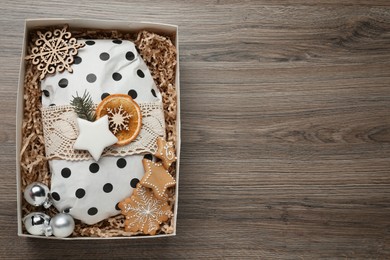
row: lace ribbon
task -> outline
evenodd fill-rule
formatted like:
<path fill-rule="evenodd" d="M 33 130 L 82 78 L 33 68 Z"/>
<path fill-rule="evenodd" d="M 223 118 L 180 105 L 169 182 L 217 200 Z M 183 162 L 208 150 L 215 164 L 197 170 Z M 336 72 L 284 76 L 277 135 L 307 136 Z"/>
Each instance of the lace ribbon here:
<path fill-rule="evenodd" d="M 74 150 L 73 146 L 78 136 L 79 132 L 76 120 L 77 116 L 72 106 L 68 105 L 56 106 L 42 108 L 42 115 L 46 154 L 47 159 L 61 159 L 73 161 L 88 160 L 93 159 L 88 151 Z M 121 156 L 145 153 L 155 153 L 157 149 L 156 141 L 158 137 L 165 137 L 165 125 L 163 107 L 161 102 L 153 103 L 139 103 L 142 115 L 142 126 L 139 134 L 136 139 L 129 144 L 124 146 L 110 146 L 105 149 L 102 156 Z"/>

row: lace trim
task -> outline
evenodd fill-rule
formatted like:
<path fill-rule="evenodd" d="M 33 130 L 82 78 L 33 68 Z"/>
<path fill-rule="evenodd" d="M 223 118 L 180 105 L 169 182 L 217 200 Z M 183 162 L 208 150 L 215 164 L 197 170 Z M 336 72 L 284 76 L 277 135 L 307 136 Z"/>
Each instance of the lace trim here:
<path fill-rule="evenodd" d="M 89 160 L 93 158 L 87 151 L 75 150 L 73 148 L 74 143 L 78 136 L 79 132 L 76 120 L 77 116 L 72 106 L 68 105 L 57 106 L 42 108 L 43 129 L 45 142 L 46 154 L 47 159 L 63 159 L 72 161 Z M 124 146 L 111 146 L 106 148 L 101 156 L 122 156 L 145 153 L 155 153 L 157 149 L 156 141 L 158 137 L 165 137 L 165 124 L 163 107 L 161 102 L 153 103 L 139 103 L 142 115 L 142 127 L 139 134 L 135 140 L 129 144 Z"/>

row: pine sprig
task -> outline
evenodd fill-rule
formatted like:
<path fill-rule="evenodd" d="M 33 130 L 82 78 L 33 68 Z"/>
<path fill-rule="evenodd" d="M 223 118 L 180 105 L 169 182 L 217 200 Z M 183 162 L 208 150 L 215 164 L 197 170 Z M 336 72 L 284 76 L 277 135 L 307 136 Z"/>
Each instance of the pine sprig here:
<path fill-rule="evenodd" d="M 90 95 L 87 91 L 85 91 L 82 97 L 79 97 L 77 91 L 76 93 L 76 97 L 72 95 L 73 100 L 69 103 L 74 107 L 74 109 L 79 118 L 81 118 L 92 122 L 96 120 L 95 119 L 94 104 Z"/>

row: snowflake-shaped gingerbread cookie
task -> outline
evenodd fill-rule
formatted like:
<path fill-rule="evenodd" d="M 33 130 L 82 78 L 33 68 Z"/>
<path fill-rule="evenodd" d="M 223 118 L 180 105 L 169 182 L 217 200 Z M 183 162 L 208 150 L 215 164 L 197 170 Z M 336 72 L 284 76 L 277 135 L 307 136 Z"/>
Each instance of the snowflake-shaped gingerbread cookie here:
<path fill-rule="evenodd" d="M 109 126 L 113 133 L 117 134 L 118 131 L 125 130 L 129 130 L 129 121 L 132 116 L 133 115 L 128 114 L 123 108 L 121 104 L 119 107 L 115 108 L 112 109 L 108 107 L 107 109 L 107 113 L 109 120 Z"/>
<path fill-rule="evenodd" d="M 71 33 L 67 31 L 68 27 L 66 24 L 62 29 L 57 29 L 53 31 L 55 32 L 48 31 L 44 34 L 39 31 L 37 32 L 38 38 L 35 43 L 37 46 L 32 49 L 32 53 L 24 58 L 28 60 L 32 60 L 33 65 L 38 65 L 37 68 L 40 72 L 41 70 L 40 80 L 43 80 L 47 74 L 52 74 L 56 72 L 61 72 L 65 70 L 65 69 L 70 72 L 74 72 L 71 66 L 74 60 L 74 56 L 78 54 L 78 49 L 86 45 L 83 43 L 77 43 L 76 38 L 71 38 Z"/>
<path fill-rule="evenodd" d="M 145 234 L 155 235 L 160 228 L 160 224 L 165 221 L 167 221 L 172 214 L 171 209 L 166 200 L 161 200 L 155 197 L 154 193 L 149 189 L 138 184 L 136 189 L 131 197 L 124 200 L 120 202 L 118 206 L 121 210 L 122 214 L 126 216 L 125 227 L 126 232 L 137 232 L 141 231 Z"/>

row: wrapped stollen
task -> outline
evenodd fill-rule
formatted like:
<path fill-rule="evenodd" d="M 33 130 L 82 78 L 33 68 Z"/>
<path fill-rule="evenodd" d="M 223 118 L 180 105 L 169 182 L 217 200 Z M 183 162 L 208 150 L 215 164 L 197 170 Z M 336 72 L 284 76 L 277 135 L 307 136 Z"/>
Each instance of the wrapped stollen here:
<path fill-rule="evenodd" d="M 80 48 L 72 66 L 72 74 L 66 71 L 49 75 L 41 81 L 42 97 L 42 116 L 46 153 L 51 173 L 51 194 L 55 207 L 61 212 L 65 212 L 87 224 L 93 224 L 112 216 L 119 214 L 118 202 L 131 195 L 133 190 L 144 175 L 143 158 L 153 159 L 151 155 L 156 151 L 156 141 L 159 136 L 165 138 L 165 125 L 162 98 L 145 63 L 138 53 L 133 43 L 129 41 L 115 40 L 78 40 L 85 43 L 85 47 Z M 101 101 L 113 94 L 124 94 L 130 96 L 139 106 L 142 116 L 142 126 L 138 135 L 132 142 L 123 146 L 110 146 L 105 149 L 100 159 L 94 160 L 88 151 L 74 149 L 74 144 L 79 134 L 79 128 L 77 122 L 77 115 L 70 104 L 74 97 L 83 95 L 88 92 L 96 108 Z"/>

